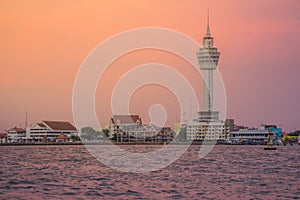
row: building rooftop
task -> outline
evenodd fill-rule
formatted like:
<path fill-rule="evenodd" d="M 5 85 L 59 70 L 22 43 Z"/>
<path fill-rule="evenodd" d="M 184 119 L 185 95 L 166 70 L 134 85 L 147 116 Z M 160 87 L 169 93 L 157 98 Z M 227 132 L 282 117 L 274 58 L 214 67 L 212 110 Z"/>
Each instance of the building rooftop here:
<path fill-rule="evenodd" d="M 56 139 L 65 140 L 69 139 L 68 138 L 68 137 L 62 134 L 58 136 L 57 135 Z"/>
<path fill-rule="evenodd" d="M 49 127 L 54 130 L 72 130 L 76 131 L 77 130 L 70 122 L 58 121 L 43 121 L 44 125 L 45 124 Z"/>
<path fill-rule="evenodd" d="M 112 121 L 114 124 L 117 123 L 118 120 L 120 124 L 134 124 L 138 122 L 141 124 L 142 123 L 141 121 L 141 117 L 140 119 L 139 115 L 113 115 L 112 120 Z"/>
<path fill-rule="evenodd" d="M 9 133 L 10 131 L 21 132 L 25 132 L 25 129 L 16 127 L 9 129 Z"/>
<path fill-rule="evenodd" d="M 42 123 L 37 123 L 38 126 L 46 128 L 46 126 Z"/>

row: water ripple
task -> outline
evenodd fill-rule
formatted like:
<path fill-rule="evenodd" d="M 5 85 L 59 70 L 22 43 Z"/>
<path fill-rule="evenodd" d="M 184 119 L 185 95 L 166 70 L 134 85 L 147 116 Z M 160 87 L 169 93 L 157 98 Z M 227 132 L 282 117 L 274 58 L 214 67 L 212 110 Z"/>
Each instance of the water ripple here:
<path fill-rule="evenodd" d="M 300 193 L 300 147 L 296 146 L 279 147 L 275 152 L 265 152 L 261 146 L 216 146 L 210 154 L 202 160 L 198 158 L 199 146 L 191 146 L 181 158 L 166 168 L 157 171 L 140 174 L 128 173 L 122 173 L 111 169 L 98 162 L 87 152 L 83 146 L 2 146 L 0 150 L 1 155 L 0 166 L 0 199 L 99 199 L 204 199 L 300 199 Z M 122 148 L 136 152 L 151 151 L 160 148 L 156 146 L 125 146 Z M 150 166 L 154 163 L 150 161 L 144 164 Z"/>

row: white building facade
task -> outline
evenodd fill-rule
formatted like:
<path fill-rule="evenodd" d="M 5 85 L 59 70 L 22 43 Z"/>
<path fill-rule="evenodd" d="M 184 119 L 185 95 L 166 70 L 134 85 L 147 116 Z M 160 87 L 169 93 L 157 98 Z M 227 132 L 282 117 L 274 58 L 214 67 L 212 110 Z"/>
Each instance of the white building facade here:
<path fill-rule="evenodd" d="M 194 119 L 193 121 L 187 123 L 186 128 L 186 134 L 187 140 L 194 140 L 198 141 L 209 140 L 216 141 L 221 140 L 225 140 L 226 138 L 226 134 L 227 130 L 226 129 L 225 122 L 220 120 L 219 119 L 219 112 L 213 111 L 202 111 L 198 112 L 198 119 Z"/>
<path fill-rule="evenodd" d="M 225 127 L 223 122 L 218 121 L 214 122 L 194 121 L 190 123 L 189 123 L 187 127 L 187 139 L 190 140 L 197 140 L 195 141 L 204 140 L 215 140 L 213 141 L 220 140 L 225 140 L 226 132 Z"/>
<path fill-rule="evenodd" d="M 267 141 L 269 132 L 268 130 L 254 129 L 251 130 L 247 129 L 240 129 L 242 130 L 230 132 L 229 135 L 229 140 L 233 142 L 251 141 Z"/>
<path fill-rule="evenodd" d="M 7 131 L 7 141 L 10 142 L 23 142 L 26 138 L 26 133 L 25 129 L 16 127 L 12 128 Z"/>
<path fill-rule="evenodd" d="M 136 143 L 143 142 L 141 143 L 150 142 L 157 143 L 164 142 L 168 142 L 172 141 L 176 134 L 170 127 L 159 127 L 149 124 L 142 124 L 142 121 L 139 115 L 113 115 L 110 121 L 109 129 L 110 131 L 110 138 L 118 142 L 124 142 L 128 143 L 132 142 Z"/>
<path fill-rule="evenodd" d="M 61 136 L 62 134 L 68 137 L 71 137 L 71 135 L 78 135 L 78 131 L 77 130 L 71 123 L 62 121 L 43 121 L 40 123 L 38 123 L 33 126 L 26 129 L 26 140 L 33 141 L 55 141 L 57 137 Z"/>
<path fill-rule="evenodd" d="M 263 142 L 267 142 L 269 134 L 270 131 L 273 135 L 273 139 L 280 139 L 281 141 L 281 138 L 275 138 L 279 136 L 282 131 L 282 129 L 280 128 L 278 128 L 274 125 L 267 125 L 263 124 L 258 128 L 247 128 L 241 129 L 237 131 L 233 131 L 229 133 L 229 140 L 233 142 L 233 143 L 244 142 L 256 142 L 258 143 Z"/>

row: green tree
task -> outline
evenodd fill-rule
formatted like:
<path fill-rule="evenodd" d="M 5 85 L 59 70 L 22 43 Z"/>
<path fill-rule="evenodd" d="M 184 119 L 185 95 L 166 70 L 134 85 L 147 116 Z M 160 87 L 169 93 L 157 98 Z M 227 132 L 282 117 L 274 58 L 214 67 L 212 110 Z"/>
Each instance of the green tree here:
<path fill-rule="evenodd" d="M 102 130 L 104 134 L 107 138 L 109 137 L 109 133 L 110 133 L 109 129 L 104 129 Z"/>
<path fill-rule="evenodd" d="M 86 140 L 103 140 L 105 135 L 109 133 L 107 133 L 108 130 L 104 132 L 105 131 L 98 131 L 94 129 L 91 127 L 85 127 L 81 129 L 81 138 L 82 138 Z"/>
<path fill-rule="evenodd" d="M 184 128 L 180 128 L 178 135 L 176 136 L 176 140 L 180 142 L 186 142 L 187 140 L 186 133 L 186 129 Z"/>
<path fill-rule="evenodd" d="M 80 137 L 77 135 L 71 135 L 70 139 L 72 139 L 74 141 L 81 141 Z"/>

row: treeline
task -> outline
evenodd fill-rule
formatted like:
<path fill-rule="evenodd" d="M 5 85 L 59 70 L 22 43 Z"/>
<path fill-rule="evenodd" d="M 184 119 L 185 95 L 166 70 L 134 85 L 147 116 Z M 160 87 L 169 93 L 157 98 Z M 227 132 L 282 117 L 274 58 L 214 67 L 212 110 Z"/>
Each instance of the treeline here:
<path fill-rule="evenodd" d="M 102 129 L 102 131 L 96 130 L 94 128 L 90 127 L 85 127 L 81 129 L 80 136 L 81 139 L 89 141 L 102 140 L 107 139 L 109 136 L 109 130 L 107 129 Z"/>

